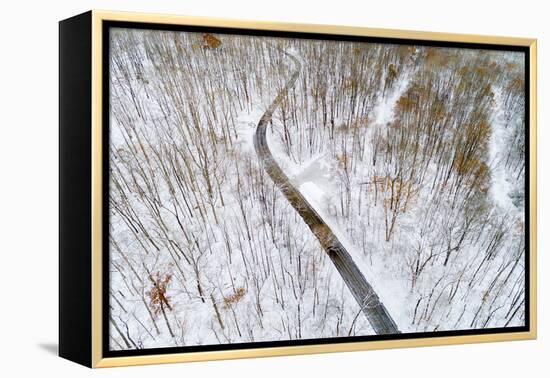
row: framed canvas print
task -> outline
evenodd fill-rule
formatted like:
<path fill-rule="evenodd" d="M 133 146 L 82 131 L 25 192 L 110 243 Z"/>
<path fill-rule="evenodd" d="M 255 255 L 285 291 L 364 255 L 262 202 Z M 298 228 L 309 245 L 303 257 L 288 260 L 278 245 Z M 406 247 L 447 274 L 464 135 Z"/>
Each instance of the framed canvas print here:
<path fill-rule="evenodd" d="M 255 22 L 174 16 L 93 11 L 60 22 L 60 356 L 88 366 L 97 367 L 525 339 L 536 338 L 536 40 L 529 39 L 373 29 L 354 27 Z"/>

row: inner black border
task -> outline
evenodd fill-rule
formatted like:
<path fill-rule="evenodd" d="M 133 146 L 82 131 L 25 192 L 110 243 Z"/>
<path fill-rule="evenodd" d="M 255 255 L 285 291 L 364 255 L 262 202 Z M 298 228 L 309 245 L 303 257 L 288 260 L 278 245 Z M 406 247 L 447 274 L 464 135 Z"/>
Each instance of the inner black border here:
<path fill-rule="evenodd" d="M 119 357 L 198 352 L 245 349 L 328 344 L 389 340 L 419 339 L 423 338 L 527 332 L 530 330 L 530 235 L 530 167 L 533 162 L 530 161 L 530 119 L 529 115 L 530 105 L 530 55 L 528 46 L 512 46 L 492 44 L 434 41 L 398 38 L 372 37 L 315 33 L 256 30 L 234 28 L 160 24 L 156 23 L 115 21 L 102 21 L 102 85 L 103 95 L 102 102 L 103 150 L 102 154 L 103 192 L 102 227 L 103 234 L 102 247 L 103 252 L 102 271 L 102 306 L 103 310 L 102 349 L 103 357 Z M 109 349 L 109 238 L 109 133 L 110 95 L 109 91 L 110 53 L 109 42 L 110 28 L 124 28 L 192 32 L 293 38 L 395 44 L 507 51 L 523 52 L 525 56 L 525 160 L 525 288 L 525 325 L 518 327 L 475 329 L 431 332 L 406 333 L 391 335 L 378 335 L 292 340 L 193 346 L 120 350 L 114 351 Z"/>

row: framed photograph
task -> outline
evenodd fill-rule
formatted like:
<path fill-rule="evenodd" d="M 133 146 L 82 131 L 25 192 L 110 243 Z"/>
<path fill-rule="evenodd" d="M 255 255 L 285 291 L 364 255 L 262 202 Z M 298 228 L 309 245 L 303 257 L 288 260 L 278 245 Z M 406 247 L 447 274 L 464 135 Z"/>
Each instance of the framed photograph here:
<path fill-rule="evenodd" d="M 526 39 L 321 25 L 275 23 L 161 15 L 92 11 L 60 22 L 60 356 L 87 366 L 98 367 L 526 339 L 536 338 L 536 39 Z"/>

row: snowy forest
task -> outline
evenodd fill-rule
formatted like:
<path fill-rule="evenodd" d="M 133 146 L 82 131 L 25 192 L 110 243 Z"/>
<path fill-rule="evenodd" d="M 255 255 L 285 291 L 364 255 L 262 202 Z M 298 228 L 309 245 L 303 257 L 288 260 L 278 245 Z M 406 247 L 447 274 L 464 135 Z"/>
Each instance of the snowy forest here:
<path fill-rule="evenodd" d="M 509 51 L 191 32 L 111 28 L 109 58 L 109 350 L 120 350 L 407 333 L 524 326 L 525 322 L 525 54 Z"/>

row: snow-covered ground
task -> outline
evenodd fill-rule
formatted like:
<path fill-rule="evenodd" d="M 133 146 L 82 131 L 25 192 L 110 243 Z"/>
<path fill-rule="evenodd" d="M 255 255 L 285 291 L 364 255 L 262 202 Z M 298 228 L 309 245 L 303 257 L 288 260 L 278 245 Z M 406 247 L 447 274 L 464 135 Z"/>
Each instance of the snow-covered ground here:
<path fill-rule="evenodd" d="M 112 350 L 367 335 L 374 333 L 347 287 L 312 233 L 263 171 L 252 142 L 257 122 L 290 75 L 290 59 L 279 51 L 280 47 L 299 59 L 303 68 L 297 83 L 276 112 L 268 131 L 268 146 L 286 174 L 337 235 L 382 300 L 402 332 L 433 331 L 523 325 L 524 256 L 523 203 L 517 200 L 522 161 L 510 146 L 517 143 L 523 115 L 508 108 L 518 102 L 514 78 L 523 72 L 522 60 L 510 53 L 504 60 L 494 52 L 463 52 L 432 48 L 272 38 L 218 35 L 213 39 L 202 34 L 119 29 L 111 37 L 111 116 L 110 345 Z"/>

